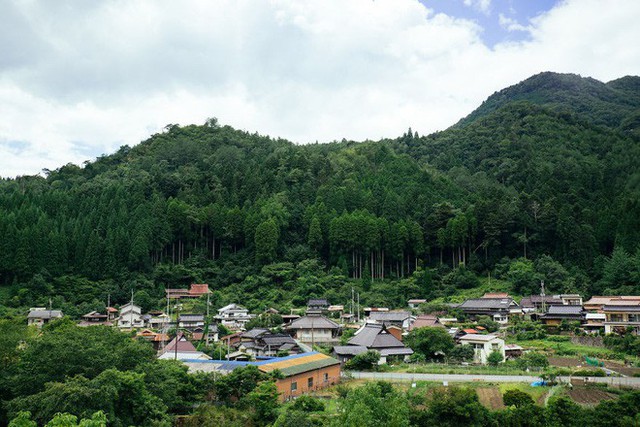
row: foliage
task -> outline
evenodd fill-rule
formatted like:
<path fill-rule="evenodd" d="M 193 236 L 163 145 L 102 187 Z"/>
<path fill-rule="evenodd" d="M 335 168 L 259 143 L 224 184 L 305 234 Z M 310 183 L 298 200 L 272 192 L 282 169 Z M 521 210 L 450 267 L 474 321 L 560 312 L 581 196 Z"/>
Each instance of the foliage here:
<path fill-rule="evenodd" d="M 291 406 L 291 409 L 294 410 L 306 412 L 311 412 L 324 411 L 325 407 L 324 403 L 320 400 L 306 395 L 302 395 L 297 398 Z"/>
<path fill-rule="evenodd" d="M 339 404 L 341 409 L 338 417 L 334 419 L 331 425 L 335 426 L 358 427 L 374 427 L 384 425 L 401 426 L 409 426 L 409 409 L 407 399 L 387 383 L 377 382 L 368 383 L 361 387 L 351 389 L 346 397 Z"/>
<path fill-rule="evenodd" d="M 517 389 L 511 389 L 506 391 L 503 395 L 503 401 L 505 406 L 514 406 L 518 408 L 534 404 L 534 402 L 530 395 L 527 393 Z"/>
<path fill-rule="evenodd" d="M 452 351 L 454 347 L 454 340 L 444 328 L 428 327 L 413 329 L 407 336 L 404 343 L 416 353 L 421 355 L 428 360 L 432 360 L 440 358 Z"/>
<path fill-rule="evenodd" d="M 529 351 L 518 358 L 516 362 L 520 368 L 520 369 L 525 370 L 528 368 L 545 368 L 549 366 L 549 362 L 547 356 L 539 352 Z"/>
<path fill-rule="evenodd" d="M 448 355 L 450 361 L 455 362 L 471 362 L 474 358 L 475 352 L 472 346 L 468 345 L 458 345 L 451 349 Z"/>
<path fill-rule="evenodd" d="M 366 352 L 356 355 L 345 364 L 345 369 L 352 370 L 374 370 L 377 368 L 380 357 L 380 353 L 375 350 L 367 350 Z"/>
<path fill-rule="evenodd" d="M 493 350 L 487 357 L 487 363 L 491 366 L 496 366 L 504 360 L 503 355 L 500 351 L 496 350 Z"/>

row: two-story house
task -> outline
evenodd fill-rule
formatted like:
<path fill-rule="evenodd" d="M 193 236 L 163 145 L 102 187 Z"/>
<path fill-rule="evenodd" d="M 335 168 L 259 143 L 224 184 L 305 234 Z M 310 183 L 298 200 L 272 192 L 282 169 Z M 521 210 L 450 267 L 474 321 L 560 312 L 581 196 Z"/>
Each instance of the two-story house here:
<path fill-rule="evenodd" d="M 233 303 L 219 309 L 215 318 L 218 322 L 232 330 L 238 330 L 245 329 L 245 325 L 256 316 L 248 313 L 250 312 L 245 308 L 237 304 Z"/>
<path fill-rule="evenodd" d="M 625 333 L 629 327 L 635 335 L 640 335 L 640 301 L 619 301 L 614 304 L 610 304 L 604 305 L 603 310 L 605 316 L 604 327 L 606 334 L 615 333 Z"/>
<path fill-rule="evenodd" d="M 117 319 L 117 324 L 118 328 L 125 329 L 136 328 L 140 328 L 144 327 L 144 320 L 141 311 L 141 307 L 134 304 L 128 303 L 120 308 L 120 315 Z"/>
<path fill-rule="evenodd" d="M 471 345 L 474 349 L 474 363 L 486 364 L 488 356 L 494 351 L 501 352 L 503 362 L 505 358 L 505 345 L 504 340 L 494 335 L 467 334 L 460 337 L 459 341 L 461 345 Z"/>

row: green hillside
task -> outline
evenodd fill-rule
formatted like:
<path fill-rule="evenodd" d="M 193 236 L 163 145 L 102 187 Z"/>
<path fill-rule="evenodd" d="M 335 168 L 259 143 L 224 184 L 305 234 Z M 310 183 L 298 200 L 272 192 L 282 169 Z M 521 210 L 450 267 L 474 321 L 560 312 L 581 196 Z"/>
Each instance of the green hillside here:
<path fill-rule="evenodd" d="M 144 307 L 159 306 L 165 287 L 184 286 L 191 282 L 206 282 L 213 286 L 216 305 L 237 300 L 255 309 L 272 305 L 283 309 L 301 305 L 312 296 L 327 296 L 337 303 L 348 303 L 352 287 L 362 292 L 363 304 L 401 306 L 408 297 L 446 297 L 480 285 L 479 278 L 491 274 L 517 293 L 533 292 L 543 277 L 552 291 L 609 292 L 640 292 L 640 255 L 634 255 L 640 241 L 640 144 L 634 133 L 638 117 L 638 77 L 627 77 L 604 84 L 591 79 L 544 73 L 490 97 L 479 109 L 451 129 L 421 138 L 409 131 L 398 139 L 359 143 L 348 141 L 302 146 L 221 126 L 213 118 L 201 126 L 171 126 L 134 147 L 126 147 L 80 167 L 69 164 L 42 176 L 0 180 L 0 280 L 4 306 L 21 307 L 44 303 L 49 297 L 72 314 L 104 305 L 108 293 L 116 303 L 127 301 L 132 289 Z"/>

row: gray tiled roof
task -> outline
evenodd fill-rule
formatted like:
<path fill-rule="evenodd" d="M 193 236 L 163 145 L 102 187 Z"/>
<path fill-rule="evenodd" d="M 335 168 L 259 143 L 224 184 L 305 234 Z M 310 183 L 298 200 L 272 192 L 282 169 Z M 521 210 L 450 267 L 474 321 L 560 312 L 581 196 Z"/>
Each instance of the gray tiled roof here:
<path fill-rule="evenodd" d="M 414 353 L 412 349 L 405 347 L 401 347 L 403 348 L 389 348 L 380 350 L 380 352 L 381 356 L 400 355 L 410 355 Z"/>
<path fill-rule="evenodd" d="M 581 315 L 583 311 L 582 306 L 572 305 L 553 305 L 549 307 L 548 314 L 552 315 L 556 314 L 571 315 Z"/>
<path fill-rule="evenodd" d="M 288 329 L 339 329 L 339 325 L 331 320 L 325 317 L 321 316 L 304 316 L 293 321 L 287 328 Z"/>
<path fill-rule="evenodd" d="M 204 315 L 200 314 L 182 314 L 184 315 L 179 315 L 178 320 L 181 321 L 204 321 Z"/>
<path fill-rule="evenodd" d="M 366 352 L 367 348 L 365 346 L 355 345 L 350 345 L 346 346 L 334 346 L 333 351 L 338 355 L 349 355 L 354 356 Z"/>
<path fill-rule="evenodd" d="M 371 312 L 369 316 L 370 319 L 383 322 L 385 321 L 390 322 L 388 321 L 402 322 L 411 316 L 411 313 L 404 311 L 392 311 L 388 312 Z"/>
<path fill-rule="evenodd" d="M 478 299 L 471 299 L 467 300 L 457 307 L 463 310 L 473 310 L 477 309 L 484 310 L 508 310 L 510 306 L 516 303 L 510 298 L 480 298 Z"/>
<path fill-rule="evenodd" d="M 640 306 L 638 305 L 606 305 L 603 307 L 603 311 L 608 312 L 614 311 L 615 312 L 640 312 Z"/>
<path fill-rule="evenodd" d="M 241 335 L 244 338 L 250 338 L 252 339 L 269 332 L 269 330 L 265 328 L 255 328 L 245 332 Z"/>
<path fill-rule="evenodd" d="M 61 311 L 59 310 L 34 310 L 29 312 L 28 317 L 28 318 L 49 319 L 54 318 L 58 318 L 63 316 Z"/>
<path fill-rule="evenodd" d="M 381 325 L 375 324 L 367 324 L 357 332 L 357 334 L 348 341 L 348 345 L 360 345 L 372 349 L 395 347 L 404 347 L 403 343 L 390 333 Z"/>

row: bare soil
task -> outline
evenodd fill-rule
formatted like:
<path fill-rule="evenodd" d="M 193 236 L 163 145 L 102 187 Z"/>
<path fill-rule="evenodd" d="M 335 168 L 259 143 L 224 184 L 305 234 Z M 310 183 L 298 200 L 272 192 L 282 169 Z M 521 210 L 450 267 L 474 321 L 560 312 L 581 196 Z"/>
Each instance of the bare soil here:
<path fill-rule="evenodd" d="M 583 405 L 594 406 L 605 400 L 612 400 L 616 398 L 616 395 L 607 392 L 599 389 L 586 387 L 575 387 L 567 392 L 569 396 L 575 402 Z"/>
<path fill-rule="evenodd" d="M 561 367 L 571 368 L 578 367 L 583 367 L 587 366 L 583 360 L 577 358 L 563 357 L 550 357 L 548 358 L 550 366 Z"/>
<path fill-rule="evenodd" d="M 499 410 L 505 408 L 500 390 L 494 386 L 490 388 L 477 388 L 477 392 L 479 399 L 480 403 L 487 408 L 493 410 Z"/>

